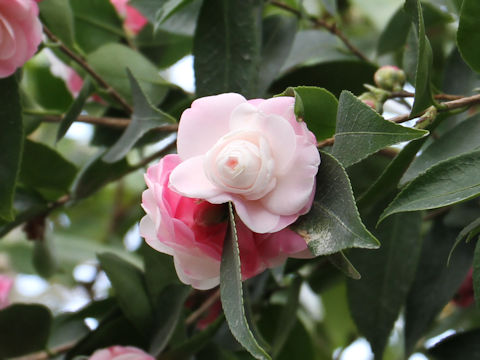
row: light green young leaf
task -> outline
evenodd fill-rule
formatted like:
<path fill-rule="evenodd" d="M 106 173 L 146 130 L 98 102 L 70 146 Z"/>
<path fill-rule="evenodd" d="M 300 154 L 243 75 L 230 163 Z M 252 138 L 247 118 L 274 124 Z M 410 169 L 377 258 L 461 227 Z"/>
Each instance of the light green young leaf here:
<path fill-rule="evenodd" d="M 475 151 L 445 160 L 430 168 L 407 185 L 390 204 L 385 210 L 380 218 L 379 222 L 392 214 L 402 212 L 432 209 L 457 203 L 476 197 L 480 194 L 480 150 Z"/>
<path fill-rule="evenodd" d="M 340 96 L 338 110 L 334 145 L 331 153 L 342 163 L 345 168 L 386 147 L 403 141 L 407 141 L 423 137 L 427 135 L 428 131 L 409 128 L 396 124 L 386 120 L 375 111 L 348 91 L 343 91 Z"/>
<path fill-rule="evenodd" d="M 11 221 L 14 219 L 13 205 L 14 193 L 19 172 L 23 145 L 23 132 L 21 106 L 17 81 L 15 75 L 0 80 L 0 97 L 2 100 L 2 105 L 0 108 L 0 202 L 0 219 Z"/>
<path fill-rule="evenodd" d="M 122 135 L 118 140 L 106 153 L 103 157 L 103 161 L 110 163 L 116 162 L 123 158 L 141 137 L 150 130 L 161 125 L 171 124 L 176 122 L 174 118 L 153 106 L 141 88 L 139 83 L 129 69 L 128 73 L 133 101 L 134 109 L 130 123 Z"/>
<path fill-rule="evenodd" d="M 260 31 L 262 3 L 255 0 L 205 0 L 200 11 L 193 45 L 194 65 L 196 77 L 196 88 L 198 96 L 203 96 L 227 92 L 237 92 L 248 98 L 258 97 L 258 82 L 261 44 Z"/>
<path fill-rule="evenodd" d="M 249 351 L 252 356 L 260 360 L 270 360 L 270 357 L 263 348 L 262 349 L 254 337 L 246 318 L 243 296 L 243 290 L 237 232 L 232 204 L 229 202 L 230 228 L 224 243 L 220 272 L 220 288 L 222 304 L 227 322 L 233 335 L 244 348 Z"/>
<path fill-rule="evenodd" d="M 61 0 L 44 0 L 38 3 L 40 11 L 40 17 L 43 23 L 48 26 L 51 31 L 66 45 L 71 49 L 74 47 L 75 40 L 74 23 L 73 12 L 69 1 Z"/>
<path fill-rule="evenodd" d="M 366 229 L 361 220 L 356 207 L 348 176 L 339 162 L 331 155 L 325 152 L 321 152 L 321 163 L 317 176 L 316 192 L 312 207 L 309 213 L 300 218 L 291 228 L 305 239 L 311 252 L 316 256 L 333 254 L 347 248 L 357 247 L 373 249 L 379 246 L 378 240 Z"/>
<path fill-rule="evenodd" d="M 457 35 L 457 42 L 460 53 L 467 64 L 476 72 L 480 72 L 480 50 L 478 46 L 480 39 L 480 24 L 478 20 L 480 16 L 480 3 L 476 0 L 464 0 L 461 8 L 459 25 Z"/>

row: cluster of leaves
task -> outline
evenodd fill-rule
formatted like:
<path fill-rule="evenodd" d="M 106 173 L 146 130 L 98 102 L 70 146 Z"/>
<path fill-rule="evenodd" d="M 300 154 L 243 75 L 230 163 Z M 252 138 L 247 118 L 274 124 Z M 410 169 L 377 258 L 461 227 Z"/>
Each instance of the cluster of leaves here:
<path fill-rule="evenodd" d="M 130 0 L 150 23 L 136 36 L 127 32 L 109 0 L 42 0 L 39 13 L 49 40 L 43 45 L 84 78 L 82 91 L 73 99 L 61 80 L 52 75 L 43 50 L 13 77 L 0 80 L 1 115 L 0 136 L 0 251 L 6 254 L 11 272 L 34 273 L 66 286 L 81 285 L 90 290 L 94 282 L 82 283 L 72 277 L 74 266 L 95 259 L 111 281 L 112 293 L 107 299 L 94 300 L 77 312 L 59 314 L 41 305 L 16 304 L 0 311 L 0 359 L 42 352 L 41 356 L 70 359 L 91 354 L 95 349 L 118 344 L 138 346 L 160 359 L 213 359 L 272 358 L 330 359 L 362 335 L 367 339 L 377 359 L 400 359 L 418 350 L 436 359 L 472 359 L 479 355 L 480 321 L 475 308 L 459 309 L 449 303 L 473 265 L 475 296 L 480 303 L 480 246 L 474 241 L 480 231 L 480 119 L 474 106 L 480 99 L 474 94 L 480 68 L 480 5 L 477 0 L 384 1 L 393 16 L 385 23 L 373 16 L 367 2 L 350 1 L 162 0 Z M 171 258 L 144 246 L 132 253 L 121 245 L 126 232 L 141 218 L 142 169 L 172 149 L 177 118 L 195 97 L 233 91 L 250 98 L 281 94 L 295 97 L 297 118 L 306 122 L 319 141 L 322 162 L 317 177 L 317 189 L 311 211 L 291 227 L 305 238 L 315 259 L 287 261 L 286 265 L 241 283 L 234 211 L 230 207 L 230 230 L 223 249 L 220 291 L 197 292 L 178 282 Z M 403 69 L 415 90 L 412 107 L 402 100 L 407 95 L 382 90 L 382 101 L 396 98 L 409 114 L 390 122 L 357 98 L 366 82 L 371 84 L 378 64 L 394 64 Z M 158 73 L 190 53 L 194 55 L 196 94 L 191 94 L 163 79 Z M 94 134 L 88 146 L 63 137 L 75 120 L 95 123 Z M 314 317 L 309 306 L 299 299 L 300 289 L 307 284 L 322 301 L 324 312 Z M 196 324 L 211 304 L 220 297 L 224 314 L 203 330 Z M 457 333 L 430 348 L 425 340 L 453 328 Z M 416 128 L 395 124 L 422 115 Z M 93 330 L 84 325 L 87 318 L 97 319 L 99 325 Z M 408 141 L 400 150 L 390 146 Z M 93 93 L 102 101 L 89 101 Z"/>

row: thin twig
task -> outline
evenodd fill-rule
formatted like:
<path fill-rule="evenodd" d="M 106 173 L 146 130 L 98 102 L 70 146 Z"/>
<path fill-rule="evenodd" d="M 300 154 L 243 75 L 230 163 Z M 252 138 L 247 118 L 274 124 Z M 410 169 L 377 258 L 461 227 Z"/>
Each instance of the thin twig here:
<path fill-rule="evenodd" d="M 464 97 L 459 95 L 443 94 L 437 94 L 433 96 L 435 97 L 434 98 L 438 100 L 442 100 L 449 101 L 461 99 Z M 405 98 L 414 97 L 415 95 L 416 94 L 409 92 L 405 91 L 402 91 L 398 92 L 392 92 L 389 96 L 389 98 Z"/>
<path fill-rule="evenodd" d="M 127 118 L 105 117 L 97 117 L 85 115 L 80 115 L 75 121 L 86 123 L 117 128 L 125 128 L 129 125 L 131 120 Z M 62 116 L 58 115 L 44 115 L 41 120 L 45 122 L 57 123 L 62 120 Z M 161 125 L 153 130 L 160 131 L 178 131 L 178 124 L 169 124 L 167 125 Z"/>
<path fill-rule="evenodd" d="M 65 344 L 57 347 L 48 351 L 43 351 L 24 356 L 15 358 L 11 360 L 46 360 L 52 358 L 68 351 L 76 345 L 76 341 L 71 343 Z"/>
<path fill-rule="evenodd" d="M 322 19 L 312 16 L 308 16 L 309 21 L 313 23 L 315 26 L 324 28 L 334 35 L 338 37 L 352 53 L 360 59 L 366 62 L 371 62 L 359 49 L 355 47 L 337 26 L 336 23 L 329 23 Z M 277 7 L 287 11 L 300 18 L 304 15 L 298 10 L 293 8 L 286 4 L 276 0 L 270 0 L 271 4 Z"/>
<path fill-rule="evenodd" d="M 214 293 L 207 298 L 204 303 L 201 304 L 200 307 L 193 312 L 186 318 L 185 323 L 186 325 L 190 325 L 194 323 L 199 318 L 217 301 L 220 299 L 220 289 L 217 289 Z"/>
<path fill-rule="evenodd" d="M 99 75 L 84 59 L 75 53 L 61 42 L 44 24 L 43 30 L 49 39 L 57 45 L 60 50 L 74 61 L 84 69 L 88 74 L 94 78 L 101 87 L 105 89 L 108 94 L 113 98 L 130 114 L 134 111 L 132 108 L 120 94 L 108 84 L 108 82 Z"/>

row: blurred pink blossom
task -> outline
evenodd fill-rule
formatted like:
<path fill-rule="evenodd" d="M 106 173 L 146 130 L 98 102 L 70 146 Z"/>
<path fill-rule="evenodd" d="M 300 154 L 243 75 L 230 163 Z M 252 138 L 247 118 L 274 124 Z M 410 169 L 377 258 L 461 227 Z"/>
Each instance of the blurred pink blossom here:
<path fill-rule="evenodd" d="M 224 239 L 228 228 L 227 219 L 226 205 L 215 205 L 203 200 L 184 197 L 169 188 L 169 180 L 171 172 L 181 161 L 178 155 L 167 155 L 159 163 L 148 168 L 145 178 L 148 188 L 142 195 L 142 205 L 147 214 L 140 222 L 140 232 L 150 246 L 156 250 L 173 256 L 177 273 L 181 281 L 203 291 L 219 285 L 220 263 Z M 310 253 L 303 238 L 288 229 L 273 233 L 257 234 L 248 229 L 243 222 L 237 220 L 237 232 L 240 252 L 242 276 L 244 279 L 252 277 L 269 268 L 282 264 L 289 256 L 302 258 L 311 257 Z M 194 178 L 198 175 L 191 172 L 190 177 Z"/>
<path fill-rule="evenodd" d="M 89 360 L 155 360 L 154 357 L 137 348 L 128 346 L 127 347 L 119 346 L 113 346 L 108 348 L 99 350 L 93 353 Z"/>
<path fill-rule="evenodd" d="M 0 275 L 0 309 L 4 308 L 9 305 L 9 300 L 8 298 L 13 284 L 13 280 L 11 277 L 4 275 Z"/>
<path fill-rule="evenodd" d="M 136 9 L 128 4 L 128 0 L 111 0 L 111 2 L 114 6 L 119 14 L 125 19 L 124 24 L 125 28 L 132 32 L 134 34 L 138 34 L 149 21 Z"/>

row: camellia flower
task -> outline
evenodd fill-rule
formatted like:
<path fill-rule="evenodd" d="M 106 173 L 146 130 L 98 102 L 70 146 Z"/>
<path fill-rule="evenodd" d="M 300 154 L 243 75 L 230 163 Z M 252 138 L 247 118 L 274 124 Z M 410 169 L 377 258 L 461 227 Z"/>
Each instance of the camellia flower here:
<path fill-rule="evenodd" d="M 154 357 L 137 348 L 128 346 L 127 347 L 119 346 L 113 346 L 106 349 L 97 350 L 88 360 L 155 360 Z"/>
<path fill-rule="evenodd" d="M 9 305 L 9 300 L 8 298 L 13 284 L 13 280 L 11 277 L 4 275 L 0 275 L 0 309 L 4 308 Z"/>
<path fill-rule="evenodd" d="M 266 233 L 279 231 L 294 222 L 299 216 L 309 211 L 313 200 L 316 175 L 320 161 L 315 137 L 307 128 L 306 123 L 297 121 L 294 112 L 294 97 L 277 97 L 266 100 L 258 99 L 248 101 L 239 94 L 229 93 L 197 99 L 182 115 L 179 125 L 177 147 L 182 163 L 173 171 L 170 182 L 173 189 L 184 196 L 203 199 L 216 204 L 232 201 L 240 218 L 248 228 L 257 233 Z"/>
<path fill-rule="evenodd" d="M 171 172 L 179 165 L 181 161 L 178 155 L 168 155 L 157 164 L 148 168 L 145 178 L 148 188 L 142 195 L 142 205 L 147 214 L 140 222 L 140 233 L 151 247 L 159 251 L 173 256 L 177 274 L 182 282 L 203 290 L 212 288 L 219 284 L 221 253 L 228 226 L 227 211 L 226 204 L 218 205 L 212 204 L 206 201 L 184 197 L 170 189 L 168 185 Z M 237 221 L 237 231 L 240 253 L 242 277 L 245 279 L 254 276 L 268 268 L 277 266 L 284 262 L 288 256 L 305 258 L 311 256 L 303 239 L 291 230 L 287 229 L 271 234 L 255 234 L 240 221 Z"/>
<path fill-rule="evenodd" d="M 111 0 L 111 2 L 114 6 L 119 14 L 125 18 L 124 23 L 125 28 L 132 32 L 134 34 L 138 34 L 149 21 L 136 9 L 128 4 L 128 0 Z"/>
<path fill-rule="evenodd" d="M 41 41 L 42 31 L 42 27 L 38 17 L 39 10 L 37 3 L 31 0 L 0 0 L 0 79 L 11 75 L 28 60 L 34 55 Z"/>

